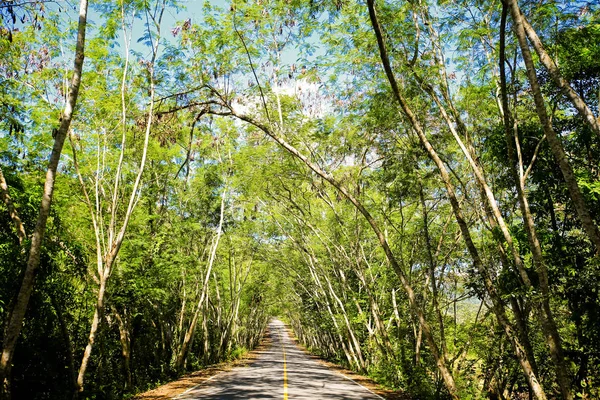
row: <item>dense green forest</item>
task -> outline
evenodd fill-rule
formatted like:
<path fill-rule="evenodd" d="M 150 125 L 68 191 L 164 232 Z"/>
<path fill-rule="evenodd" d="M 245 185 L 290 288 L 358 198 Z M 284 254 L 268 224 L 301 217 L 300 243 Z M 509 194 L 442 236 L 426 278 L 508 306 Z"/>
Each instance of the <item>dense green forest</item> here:
<path fill-rule="evenodd" d="M 594 0 L 412 0 L 408 1 L 296 0 L 194 1 L 159 0 L 1 1 L 0 6 L 0 329 L 3 340 L 0 363 L 1 395 L 4 399 L 115 399 L 129 396 L 221 360 L 235 358 L 257 345 L 271 316 L 283 318 L 311 352 L 370 376 L 417 399 L 600 399 L 600 5 Z"/>

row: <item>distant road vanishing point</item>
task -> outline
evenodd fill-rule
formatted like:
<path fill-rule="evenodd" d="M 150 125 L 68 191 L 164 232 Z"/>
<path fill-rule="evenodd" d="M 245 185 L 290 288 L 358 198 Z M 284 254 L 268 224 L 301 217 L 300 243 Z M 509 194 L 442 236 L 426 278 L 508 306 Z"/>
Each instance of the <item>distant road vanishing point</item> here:
<path fill-rule="evenodd" d="M 247 367 L 239 367 L 227 372 L 222 373 L 176 397 L 177 400 L 205 399 L 220 399 L 224 400 L 241 399 L 307 399 L 314 400 L 321 399 L 352 400 L 365 399 L 369 400 L 382 399 L 382 397 L 340 374 L 313 360 L 292 341 L 285 329 L 283 322 L 274 320 L 269 323 L 269 328 L 273 341 L 271 347 L 260 354 L 256 361 Z"/>

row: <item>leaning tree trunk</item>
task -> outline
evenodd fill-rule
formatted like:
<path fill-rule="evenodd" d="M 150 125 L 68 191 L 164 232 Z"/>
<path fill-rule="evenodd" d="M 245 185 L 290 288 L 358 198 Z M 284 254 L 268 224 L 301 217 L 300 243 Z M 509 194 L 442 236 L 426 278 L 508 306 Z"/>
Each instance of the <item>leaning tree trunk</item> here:
<path fill-rule="evenodd" d="M 510 10 L 513 21 L 513 29 L 517 37 L 525 65 L 528 79 L 533 93 L 533 97 L 537 114 L 544 131 L 547 137 L 552 152 L 561 171 L 578 216 L 585 232 L 595 247 L 596 251 L 600 253 L 600 233 L 591 216 L 569 160 L 560 139 L 554 130 L 546 109 L 545 103 L 537 77 L 533 60 L 527 40 L 521 12 L 517 4 L 516 0 L 507 0 L 507 4 Z"/>
<path fill-rule="evenodd" d="M 536 52 L 540 60 L 547 70 L 552 80 L 561 90 L 578 112 L 583 119 L 594 132 L 600 137 L 600 120 L 595 117 L 593 113 L 585 102 L 571 86 L 561 73 L 557 65 L 547 52 L 533 27 L 521 13 L 523 26 L 526 34 L 529 40 Z M 519 8 L 515 0 L 514 5 Z"/>
<path fill-rule="evenodd" d="M 328 313 L 331 318 L 337 334 L 339 342 L 350 366 L 354 363 L 354 364 L 358 366 L 360 365 L 352 346 L 347 346 L 345 341 L 342 335 L 342 331 L 332 310 L 331 303 L 328 296 L 326 291 L 325 291 L 316 271 L 315 267 L 312 262 L 312 259 L 309 259 L 307 265 L 308 263 L 309 270 L 314 281 L 317 286 L 322 294 Z M 319 292 L 315 290 L 315 298 L 319 298 L 318 294 Z M 303 247 L 299 245 L 300 249 Z"/>
<path fill-rule="evenodd" d="M 0 361 L 0 396 L 10 397 L 10 373 L 15 347 L 23 325 L 24 318 L 35 281 L 35 274 L 40 262 L 41 250 L 51 206 L 58 165 L 62 150 L 73 116 L 78 96 L 83 68 L 88 1 L 81 0 L 80 4 L 78 30 L 74 66 L 68 97 L 56 135 L 47 170 L 43 193 L 38 217 L 32 238 L 27 264 L 20 289 L 13 309 L 7 322 Z"/>
<path fill-rule="evenodd" d="M 75 390 L 77 392 L 82 392 L 84 387 L 84 378 L 91 355 L 100 321 L 102 320 L 104 307 L 104 302 L 106 287 L 106 279 L 102 276 L 100 279 L 100 284 L 93 317 L 87 344 L 83 355 L 77 378 L 77 384 Z"/>
<path fill-rule="evenodd" d="M 573 398 L 570 384 L 569 369 L 565 363 L 562 344 L 550 306 L 550 299 L 548 274 L 540 243 L 537 234 L 533 217 L 529 205 L 525 190 L 525 182 L 526 176 L 523 175 L 523 167 L 515 153 L 515 143 L 512 138 L 513 125 L 509 109 L 505 68 L 505 31 L 507 12 L 507 5 L 505 4 L 502 12 L 500 32 L 500 55 L 499 60 L 500 74 L 501 96 L 506 142 L 510 161 L 512 165 L 510 169 L 517 185 L 517 193 L 519 204 L 535 266 L 539 277 L 539 284 L 542 296 L 540 305 L 536 300 L 536 305 L 542 321 L 542 327 L 556 370 L 557 378 L 564 399 L 569 400 Z M 514 140 L 518 141 L 518 136 L 515 131 Z M 515 169 L 519 168 L 519 174 Z"/>
<path fill-rule="evenodd" d="M 440 307 L 439 302 L 438 287 L 435 272 L 437 264 L 434 258 L 432 250 L 431 239 L 429 231 L 429 223 L 428 212 L 424 194 L 422 179 L 419 179 L 419 197 L 422 209 L 423 229 L 429 265 L 427 269 L 431 286 L 432 300 L 434 311 L 438 321 L 442 354 L 446 357 L 448 353 L 446 345 L 445 328 L 443 317 Z"/>

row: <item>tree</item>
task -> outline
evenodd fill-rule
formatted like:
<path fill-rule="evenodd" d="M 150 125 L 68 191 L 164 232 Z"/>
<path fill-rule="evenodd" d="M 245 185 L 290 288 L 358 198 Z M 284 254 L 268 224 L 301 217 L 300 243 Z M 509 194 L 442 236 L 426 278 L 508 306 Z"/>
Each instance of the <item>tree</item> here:
<path fill-rule="evenodd" d="M 41 248 L 45 233 L 48 216 L 49 217 L 58 165 L 62 150 L 72 119 L 79 92 L 83 67 L 88 4 L 87 0 L 81 0 L 80 5 L 77 39 L 74 68 L 67 99 L 55 138 L 54 144 L 48 165 L 42 200 L 36 226 L 33 232 L 27 265 L 19 293 L 5 330 L 2 353 L 0 360 L 0 378 L 2 382 L 2 394 L 6 397 L 10 397 L 10 373 L 12 360 L 18 338 L 20 333 L 30 297 L 34 286 L 35 272 L 40 262 Z"/>
<path fill-rule="evenodd" d="M 93 7 L 97 27 L 87 33 L 82 88 L 68 132 L 69 146 L 59 164 L 33 289 L 12 362 L 12 398 L 124 398 L 210 364 L 240 356 L 258 344 L 271 316 L 284 319 L 309 351 L 418 398 L 597 398 L 600 372 L 597 282 L 599 275 L 597 249 L 600 143 L 595 129 L 599 75 L 595 44 L 597 9 L 580 4 L 486 3 L 455 0 L 443 2 L 307 2 L 291 1 L 182 4 L 160 0 L 156 2 L 100 2 Z M 39 191 L 61 110 L 54 105 L 67 94 L 69 79 L 66 18 L 71 10 L 60 3 L 0 4 L 0 197 L 0 326 L 7 331 L 38 215 Z"/>

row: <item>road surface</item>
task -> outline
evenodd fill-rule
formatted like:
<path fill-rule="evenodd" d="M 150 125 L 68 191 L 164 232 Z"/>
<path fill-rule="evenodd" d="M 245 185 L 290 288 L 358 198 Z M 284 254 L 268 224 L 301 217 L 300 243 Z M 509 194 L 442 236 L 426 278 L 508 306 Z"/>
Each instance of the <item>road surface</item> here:
<path fill-rule="evenodd" d="M 288 335 L 282 322 L 274 319 L 269 325 L 272 338 L 272 344 L 270 348 L 260 354 L 256 361 L 246 367 L 239 367 L 227 372 L 222 373 L 176 397 L 179 400 L 204 399 L 282 399 L 286 400 L 305 399 L 315 400 L 319 399 L 354 400 L 362 399 L 373 400 L 382 398 L 335 371 L 331 370 L 312 359 L 303 351 L 297 347 Z"/>

